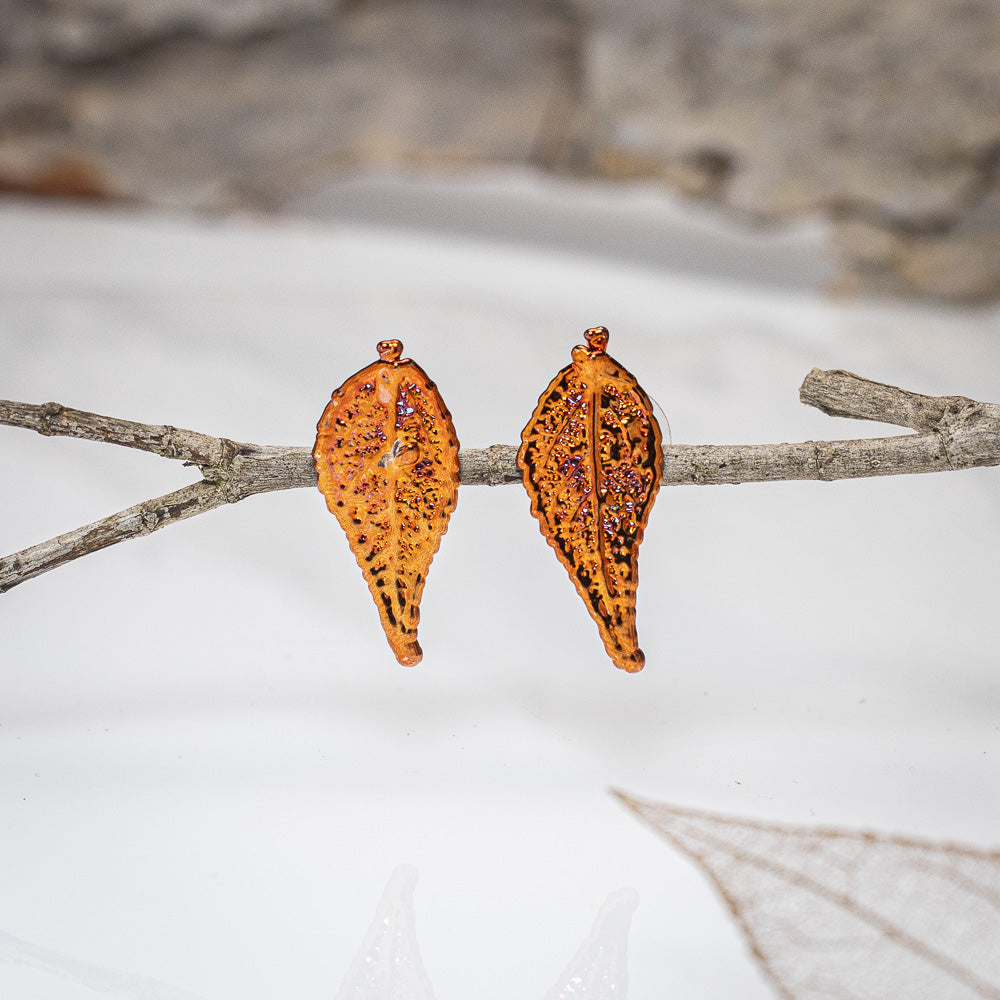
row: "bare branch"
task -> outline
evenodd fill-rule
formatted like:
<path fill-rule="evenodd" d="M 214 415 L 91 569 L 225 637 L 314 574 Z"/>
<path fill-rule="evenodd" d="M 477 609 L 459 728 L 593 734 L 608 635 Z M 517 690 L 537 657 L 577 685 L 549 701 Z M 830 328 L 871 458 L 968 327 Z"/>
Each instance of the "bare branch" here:
<path fill-rule="evenodd" d="M 814 368 L 806 377 L 800 389 L 800 401 L 818 408 L 828 415 L 870 420 L 911 428 L 917 432 L 937 431 L 946 417 L 956 417 L 970 408 L 983 408 L 992 412 L 992 417 L 997 418 L 996 405 L 979 403 L 962 396 L 933 397 L 915 393 L 893 386 L 871 381 L 842 370 L 825 371 Z M 963 418 L 968 421 L 970 413 Z"/>
<path fill-rule="evenodd" d="M 1000 465 L 1000 406 L 958 396 L 930 397 L 861 378 L 848 372 L 812 370 L 800 387 L 800 400 L 829 414 L 910 427 L 918 433 L 868 439 L 753 445 L 676 445 L 664 447 L 664 485 L 713 485 L 796 480 L 830 480 L 921 473 Z M 199 467 L 204 479 L 165 496 L 149 501 L 0 559 L 0 593 L 78 557 L 255 494 L 317 485 L 310 449 L 241 443 L 167 425 L 149 425 L 99 415 L 50 403 L 37 405 L 0 400 L 0 423 L 34 430 L 41 434 L 69 436 L 137 448 Z M 464 449 L 460 456 L 462 485 L 502 485 L 521 481 L 514 445 L 495 445 L 484 449 Z"/>
<path fill-rule="evenodd" d="M 210 510 L 227 502 L 223 492 L 203 480 L 164 496 L 143 503 L 33 546 L 0 560 L 0 592 L 73 560 L 126 539 L 144 536 L 166 525 Z"/>
<path fill-rule="evenodd" d="M 75 409 L 51 402 L 39 405 L 0 400 L 0 423 L 32 430 L 47 436 L 66 436 L 120 445 L 154 453 L 162 456 L 209 468 L 220 466 L 226 461 L 227 453 L 238 446 L 226 439 L 164 425 L 151 425 L 113 418 Z"/>

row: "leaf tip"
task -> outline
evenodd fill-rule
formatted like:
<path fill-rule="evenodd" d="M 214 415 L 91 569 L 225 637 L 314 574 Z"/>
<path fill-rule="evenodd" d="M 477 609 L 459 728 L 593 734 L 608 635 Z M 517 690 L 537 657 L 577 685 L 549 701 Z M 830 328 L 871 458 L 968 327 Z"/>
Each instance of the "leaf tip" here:
<path fill-rule="evenodd" d="M 393 651 L 398 662 L 403 666 L 409 667 L 417 665 L 422 661 L 423 653 L 418 641 L 415 639 L 404 639 L 393 644 Z"/>
<path fill-rule="evenodd" d="M 612 657 L 616 667 L 628 673 L 638 673 L 644 668 L 646 660 L 645 656 L 641 649 L 637 648 L 630 652 L 622 652 Z"/>
<path fill-rule="evenodd" d="M 617 799 L 624 805 L 634 811 L 638 808 L 638 802 L 620 789 L 613 787 L 609 787 L 608 792 Z"/>

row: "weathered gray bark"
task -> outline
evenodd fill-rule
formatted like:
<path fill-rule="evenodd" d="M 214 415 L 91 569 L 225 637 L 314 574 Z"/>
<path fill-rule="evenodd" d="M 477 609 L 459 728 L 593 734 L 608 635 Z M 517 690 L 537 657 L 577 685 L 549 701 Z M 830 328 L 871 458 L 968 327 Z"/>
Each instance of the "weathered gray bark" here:
<path fill-rule="evenodd" d="M 864 379 L 848 372 L 812 370 L 800 387 L 800 400 L 830 415 L 880 421 L 914 429 L 914 434 L 867 439 L 752 445 L 672 445 L 664 447 L 664 485 L 713 485 L 792 480 L 830 480 L 921 473 L 1000 465 L 1000 406 L 958 396 L 930 397 Z M 72 409 L 55 403 L 32 404 L 0 400 L 0 423 L 34 430 L 42 434 L 77 437 L 136 448 L 199 467 L 203 478 L 198 482 L 0 559 L 0 593 L 83 555 L 258 493 L 317 485 L 310 448 L 251 445 L 170 426 L 141 424 Z M 502 485 L 521 481 L 514 445 L 496 445 L 483 449 L 465 449 L 460 453 L 462 485 Z"/>

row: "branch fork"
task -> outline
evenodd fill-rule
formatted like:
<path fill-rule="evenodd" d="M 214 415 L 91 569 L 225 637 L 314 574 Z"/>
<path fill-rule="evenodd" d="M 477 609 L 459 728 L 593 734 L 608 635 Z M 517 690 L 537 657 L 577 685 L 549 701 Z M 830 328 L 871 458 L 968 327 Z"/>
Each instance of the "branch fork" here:
<path fill-rule="evenodd" d="M 932 472 L 1000 465 L 1000 406 L 959 396 L 930 397 L 865 379 L 848 372 L 812 369 L 800 387 L 800 401 L 833 416 L 876 421 L 909 428 L 916 433 L 877 438 L 756 445 L 665 445 L 663 485 L 715 485 L 796 480 L 831 480 Z M 69 408 L 53 402 L 34 404 L 0 400 L 0 424 L 33 430 L 45 436 L 68 436 L 140 449 L 199 468 L 202 480 L 0 559 L 0 593 L 84 555 L 262 492 L 317 486 L 311 448 L 249 444 L 167 425 L 142 424 Z M 462 485 L 502 485 L 521 482 L 516 445 L 495 445 L 482 449 L 464 449 L 460 454 Z"/>

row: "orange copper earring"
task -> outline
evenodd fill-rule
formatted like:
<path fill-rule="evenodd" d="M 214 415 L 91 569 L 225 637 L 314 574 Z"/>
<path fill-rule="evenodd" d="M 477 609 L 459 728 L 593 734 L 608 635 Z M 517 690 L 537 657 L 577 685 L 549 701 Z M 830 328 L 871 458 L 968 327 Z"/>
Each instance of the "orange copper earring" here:
<path fill-rule="evenodd" d="M 385 634 L 398 662 L 405 666 L 413 666 L 423 658 L 417 635 L 419 605 L 429 567 L 456 503 L 459 483 L 459 445 L 450 415 L 435 385 L 421 368 L 410 359 L 401 359 L 402 342 L 388 339 L 376 345 L 380 360 L 359 371 L 334 392 L 319 421 L 313 454 L 319 485 L 329 508 L 343 528 L 377 606 Z"/>
<path fill-rule="evenodd" d="M 599 630 L 605 649 L 617 667 L 633 673 L 643 668 L 646 659 L 638 644 L 635 620 L 638 549 L 663 472 L 661 435 L 650 400 L 632 375 L 606 353 L 608 330 L 599 326 L 585 331 L 586 344 L 574 347 L 571 364 L 561 370 L 544 391 L 524 431 L 517 461 L 542 533 L 569 574 Z"/>

